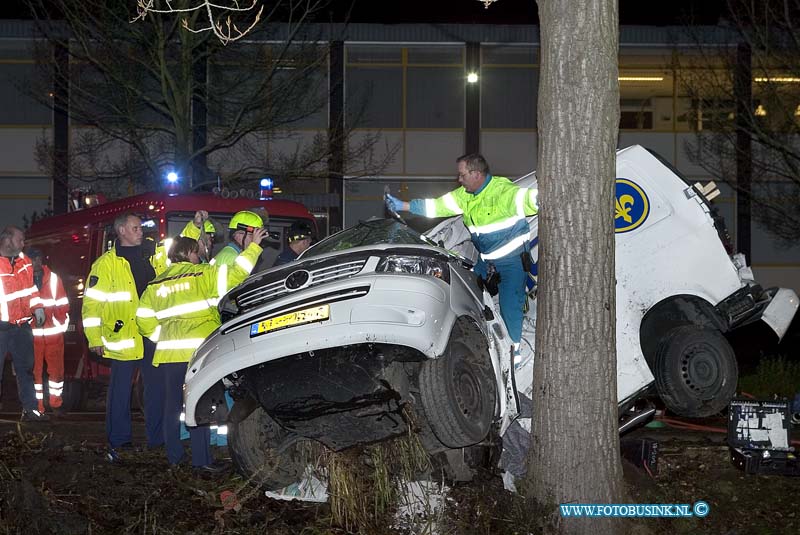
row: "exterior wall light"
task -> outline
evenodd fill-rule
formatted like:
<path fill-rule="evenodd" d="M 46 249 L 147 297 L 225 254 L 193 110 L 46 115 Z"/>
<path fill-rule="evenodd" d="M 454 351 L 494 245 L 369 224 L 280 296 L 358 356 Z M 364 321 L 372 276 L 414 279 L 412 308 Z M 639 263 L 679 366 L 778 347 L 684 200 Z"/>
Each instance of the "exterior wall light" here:
<path fill-rule="evenodd" d="M 665 78 L 662 76 L 619 76 L 617 81 L 624 82 L 662 82 Z"/>
<path fill-rule="evenodd" d="M 469 73 L 467 76 L 467 82 L 472 84 L 477 83 L 479 78 L 477 73 L 472 72 L 474 73 Z"/>

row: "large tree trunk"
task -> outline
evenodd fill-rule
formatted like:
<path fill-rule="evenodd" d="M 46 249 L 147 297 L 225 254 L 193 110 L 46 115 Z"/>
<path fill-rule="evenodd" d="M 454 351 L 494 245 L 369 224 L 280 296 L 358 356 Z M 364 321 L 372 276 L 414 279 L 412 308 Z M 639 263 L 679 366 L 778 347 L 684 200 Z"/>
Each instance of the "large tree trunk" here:
<path fill-rule="evenodd" d="M 540 266 L 532 444 L 529 455 L 528 489 L 540 503 L 557 506 L 566 503 L 620 503 L 623 493 L 617 424 L 614 227 L 613 222 L 615 155 L 619 121 L 618 54 L 618 8 L 616 0 L 538 0 L 542 43 L 538 117 L 539 145 L 538 183 L 540 190 Z M 561 533 L 605 533 L 614 531 L 613 523 L 596 518 L 584 520 L 557 520 Z"/>

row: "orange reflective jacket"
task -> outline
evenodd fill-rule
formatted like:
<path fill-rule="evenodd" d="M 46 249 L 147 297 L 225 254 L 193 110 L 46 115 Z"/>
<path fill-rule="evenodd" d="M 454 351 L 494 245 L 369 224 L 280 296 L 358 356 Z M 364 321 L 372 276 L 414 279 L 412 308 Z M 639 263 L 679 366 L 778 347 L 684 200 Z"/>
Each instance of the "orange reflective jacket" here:
<path fill-rule="evenodd" d="M 33 281 L 33 270 L 31 260 L 21 252 L 17 257 L 13 257 L 10 262 L 9 257 L 0 257 L 0 321 L 9 322 L 15 324 L 20 324 L 29 322 L 32 316 L 32 309 L 42 308 L 39 296 L 39 292 Z"/>

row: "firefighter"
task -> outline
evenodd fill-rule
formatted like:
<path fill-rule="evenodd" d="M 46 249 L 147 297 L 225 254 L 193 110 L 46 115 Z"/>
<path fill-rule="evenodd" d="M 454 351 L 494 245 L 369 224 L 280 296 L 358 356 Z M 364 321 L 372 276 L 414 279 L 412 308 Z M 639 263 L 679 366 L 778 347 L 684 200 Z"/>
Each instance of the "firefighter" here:
<path fill-rule="evenodd" d="M 34 387 L 33 370 L 34 360 L 33 337 L 30 323 L 35 316 L 36 327 L 40 327 L 44 324 L 45 316 L 38 290 L 34 283 L 31 260 L 23 253 L 24 241 L 24 232 L 15 226 L 7 226 L 0 233 L 0 379 L 2 375 L 6 353 L 11 353 L 17 380 L 18 394 L 23 408 L 21 417 L 21 421 L 45 421 L 49 418 L 38 410 Z"/>
<path fill-rule="evenodd" d="M 45 313 L 44 325 L 33 329 L 34 343 L 34 383 L 39 412 L 45 413 L 43 373 L 46 364 L 48 380 L 49 407 L 56 412 L 62 405 L 62 394 L 64 386 L 64 335 L 69 323 L 69 302 L 61 280 L 48 266 L 44 265 L 42 251 L 32 248 L 27 252 L 32 261 L 34 281 L 39 291 L 40 297 Z"/>
<path fill-rule="evenodd" d="M 198 240 L 201 246 L 200 250 L 201 258 L 204 262 L 209 262 L 211 258 L 211 253 L 213 249 L 213 241 L 216 231 L 214 224 L 210 221 L 208 212 L 204 210 L 200 210 L 196 212 L 192 221 L 188 222 L 180 234 L 180 236 L 187 236 Z M 166 270 L 170 263 L 168 256 L 169 250 L 174 240 L 173 238 L 167 238 L 155 246 L 151 262 L 157 274 L 159 274 Z"/>
<path fill-rule="evenodd" d="M 288 246 L 278 257 L 274 265 L 282 265 L 294 261 L 301 254 L 310 247 L 312 234 L 310 226 L 304 222 L 296 222 L 291 225 L 287 239 Z"/>
<path fill-rule="evenodd" d="M 109 448 L 107 459 L 112 462 L 119 460 L 118 450 L 132 447 L 131 416 L 130 407 L 132 380 L 136 371 L 140 370 L 144 386 L 144 407 L 147 444 L 149 448 L 156 448 L 163 444 L 161 401 L 157 397 L 155 370 L 151 364 L 156 344 L 140 336 L 136 323 L 136 313 L 140 296 L 156 274 L 149 255 L 142 245 L 143 235 L 140 218 L 128 212 L 117 217 L 113 223 L 117 238 L 113 247 L 94 262 L 88 278 L 82 306 L 83 327 L 90 351 L 110 361 L 111 372 L 106 407 L 106 429 Z"/>
<path fill-rule="evenodd" d="M 492 271 L 500 276 L 496 282 L 499 291 L 500 311 L 510 337 L 515 346 L 515 361 L 518 360 L 524 310 L 527 299 L 526 284 L 530 262 L 529 227 L 525 217 L 538 213 L 537 197 L 538 191 L 532 188 L 520 188 L 504 177 L 491 176 L 486 160 L 479 154 L 475 153 L 462 156 L 456 160 L 460 187 L 438 198 L 432 199 L 415 199 L 407 203 L 387 194 L 387 204 L 395 211 L 407 211 L 428 217 L 440 217 L 462 215 L 464 223 L 471 235 L 472 241 L 480 255 L 474 269 L 482 282 L 491 285 Z"/>
<path fill-rule="evenodd" d="M 211 263 L 214 264 L 225 264 L 230 266 L 236 261 L 243 261 L 240 255 L 243 250 L 247 248 L 250 243 L 254 242 L 254 230 L 263 228 L 265 223 L 266 212 L 263 217 L 253 211 L 239 211 L 231 219 L 229 225 L 229 242 L 214 258 Z M 242 266 L 246 269 L 253 270 L 255 263 L 251 266 Z M 266 236 L 266 233 L 260 233 L 261 237 Z"/>
<path fill-rule="evenodd" d="M 177 237 L 170 250 L 171 266 L 148 285 L 139 303 L 136 320 L 142 335 L 156 342 L 156 349 L 153 361 L 163 389 L 163 407 L 164 437 L 169 464 L 176 466 L 183 462 L 184 452 L 180 437 L 180 415 L 182 408 L 183 386 L 188 363 L 194 352 L 201 344 L 220 324 L 216 305 L 220 297 L 247 277 L 263 250 L 258 244 L 266 231 L 262 228 L 255 228 L 251 242 L 230 266 L 223 264 L 200 264 L 198 241 L 187 237 Z M 221 468 L 214 464 L 209 447 L 210 431 L 208 426 L 189 428 L 191 444 L 192 465 L 196 470 L 211 473 L 219 472 Z"/>

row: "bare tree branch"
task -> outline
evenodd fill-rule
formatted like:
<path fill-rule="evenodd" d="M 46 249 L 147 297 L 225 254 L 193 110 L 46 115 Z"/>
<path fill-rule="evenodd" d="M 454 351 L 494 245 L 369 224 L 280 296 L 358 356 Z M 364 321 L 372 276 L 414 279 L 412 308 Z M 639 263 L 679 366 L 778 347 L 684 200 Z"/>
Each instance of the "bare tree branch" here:
<path fill-rule="evenodd" d="M 214 2 L 210 0 L 197 0 L 189 5 L 180 2 L 178 6 L 173 5 L 176 1 L 164 0 L 137 0 L 137 15 L 132 19 L 131 23 L 145 20 L 149 14 L 176 14 L 185 15 L 180 20 L 183 28 L 192 33 L 211 32 L 225 45 L 238 40 L 245 36 L 258 25 L 262 18 L 264 6 L 258 6 L 258 0 L 253 0 L 249 6 L 241 6 L 237 0 Z M 230 14 L 239 15 L 246 12 L 252 17 L 241 30 Z M 202 17 L 206 21 L 201 24 L 197 23 L 197 19 Z"/>
<path fill-rule="evenodd" d="M 739 193 L 750 196 L 753 203 L 753 217 L 786 245 L 795 245 L 800 237 L 800 212 L 796 209 L 800 201 L 800 29 L 795 25 L 800 16 L 800 2 L 796 0 L 728 0 L 729 20 L 726 25 L 729 31 L 727 42 L 709 43 L 702 34 L 695 33 L 692 54 L 686 56 L 679 68 L 684 73 L 681 86 L 685 96 L 690 101 L 697 137 L 686 145 L 691 160 L 717 179 L 728 183 Z M 752 99 L 746 102 L 734 90 L 734 74 L 738 68 L 735 50 L 738 44 L 746 44 L 751 52 L 752 86 Z M 752 182 L 748 185 L 738 183 L 735 163 L 740 155 L 749 158 L 752 166 Z M 742 134 L 749 138 L 752 148 L 750 153 L 742 155 L 736 138 Z"/>
<path fill-rule="evenodd" d="M 265 11 L 265 24 L 276 18 L 281 26 L 265 28 L 268 38 L 242 40 L 226 47 L 210 32 L 185 32 L 178 16 L 152 11 L 131 25 L 131 0 L 26 0 L 35 14 L 41 36 L 35 51 L 37 74 L 35 82 L 20 89 L 50 108 L 54 83 L 69 88 L 68 112 L 74 133 L 71 138 L 69 177 L 82 181 L 122 179 L 126 175 L 143 188 L 157 185 L 167 168 L 176 170 L 194 184 L 219 176 L 231 182 L 269 173 L 287 177 L 322 178 L 335 148 L 345 146 L 344 163 L 349 169 L 354 158 L 366 174 L 379 174 L 392 150 L 375 151 L 384 156 L 368 156 L 379 136 L 362 135 L 360 143 L 349 143 L 353 129 L 358 127 L 358 102 L 348 102 L 348 125 L 339 139 L 329 133 L 327 102 L 336 82 L 331 82 L 328 71 L 329 39 L 320 35 L 320 27 L 310 24 L 318 14 L 325 15 L 329 0 L 275 0 Z M 294 150 L 287 137 L 298 131 L 325 132 Z M 202 23 L 206 11 L 197 10 L 180 13 L 193 28 Z M 196 0 L 170 0 L 168 8 L 185 9 L 199 5 Z M 41 143 L 38 151 L 43 169 L 51 165 L 45 153 L 53 144 Z M 56 9 L 63 17 L 63 24 L 50 22 L 49 11 Z M 64 51 L 69 61 L 55 62 L 55 48 Z"/>

